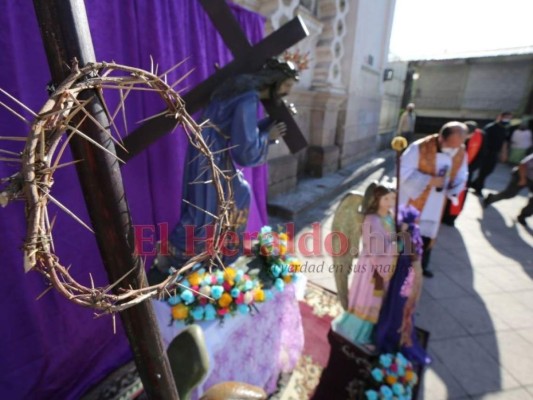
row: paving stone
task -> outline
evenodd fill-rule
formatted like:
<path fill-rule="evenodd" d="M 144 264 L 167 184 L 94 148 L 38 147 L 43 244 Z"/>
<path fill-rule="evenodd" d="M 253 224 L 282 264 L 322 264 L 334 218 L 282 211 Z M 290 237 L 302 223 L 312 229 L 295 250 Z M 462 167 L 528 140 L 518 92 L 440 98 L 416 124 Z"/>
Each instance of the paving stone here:
<path fill-rule="evenodd" d="M 533 369 L 533 343 L 529 342 L 516 332 L 508 331 L 510 332 L 497 332 L 496 335 L 482 335 L 476 337 L 477 342 L 522 385 L 533 385 L 533 375 L 531 372 Z"/>
<path fill-rule="evenodd" d="M 475 337 L 464 337 L 437 341 L 432 343 L 432 349 L 443 364 L 444 364 L 468 395 L 479 395 L 484 393 L 506 389 L 516 388 L 520 386 L 519 382 L 510 375 L 478 342 Z"/>

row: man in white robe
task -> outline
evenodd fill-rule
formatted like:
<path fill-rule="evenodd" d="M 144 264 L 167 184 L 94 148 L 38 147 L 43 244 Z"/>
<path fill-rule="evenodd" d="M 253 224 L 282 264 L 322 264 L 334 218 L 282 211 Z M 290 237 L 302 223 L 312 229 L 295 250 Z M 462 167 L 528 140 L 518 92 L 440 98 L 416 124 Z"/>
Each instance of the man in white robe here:
<path fill-rule="evenodd" d="M 422 261 L 423 272 L 425 277 L 432 277 L 433 273 L 429 268 L 430 253 L 438 232 L 446 198 L 450 198 L 453 203 L 457 202 L 457 197 L 466 185 L 468 174 L 467 158 L 465 155 L 464 142 L 468 128 L 462 123 L 454 121 L 444 125 L 438 134 L 430 135 L 411 144 L 401 156 L 399 204 L 410 204 L 417 208 L 421 213 L 419 225 L 424 244 L 424 253 Z"/>

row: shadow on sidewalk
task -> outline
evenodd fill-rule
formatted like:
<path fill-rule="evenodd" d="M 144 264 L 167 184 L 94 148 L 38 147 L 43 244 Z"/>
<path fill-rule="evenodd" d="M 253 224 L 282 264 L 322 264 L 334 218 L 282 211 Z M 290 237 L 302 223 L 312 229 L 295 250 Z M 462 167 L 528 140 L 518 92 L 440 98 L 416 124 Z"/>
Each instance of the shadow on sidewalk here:
<path fill-rule="evenodd" d="M 417 310 L 417 325 L 431 332 L 430 353 L 435 361 L 426 374 L 421 398 L 428 400 L 444 398 L 451 399 L 501 390 L 502 382 L 498 356 L 498 343 L 495 333 L 496 325 L 485 304 L 474 286 L 474 261 L 469 253 L 460 230 L 443 226 L 433 251 L 431 264 L 435 272 L 435 278 L 424 280 L 424 293 Z M 477 335 L 483 335 L 483 346 L 478 342 Z M 493 349 L 492 356 L 487 353 L 486 345 Z"/>
<path fill-rule="evenodd" d="M 497 209 L 492 206 L 490 206 L 483 210 L 482 218 L 480 220 L 480 227 L 484 237 L 496 251 L 505 257 L 512 259 L 522 266 L 523 271 L 533 280 L 533 260 L 531 248 L 531 244 L 524 240 L 523 236 L 520 234 L 519 229 L 523 229 L 526 233 L 533 237 L 533 231 L 530 227 L 522 228 L 516 220 L 516 216 L 520 213 L 520 208 L 512 210 L 515 215 L 509 215 L 513 221 L 513 225 L 509 227 L 503 214 Z M 498 203 L 503 203 L 510 200 L 502 200 Z M 480 197 L 479 202 L 483 201 Z"/>

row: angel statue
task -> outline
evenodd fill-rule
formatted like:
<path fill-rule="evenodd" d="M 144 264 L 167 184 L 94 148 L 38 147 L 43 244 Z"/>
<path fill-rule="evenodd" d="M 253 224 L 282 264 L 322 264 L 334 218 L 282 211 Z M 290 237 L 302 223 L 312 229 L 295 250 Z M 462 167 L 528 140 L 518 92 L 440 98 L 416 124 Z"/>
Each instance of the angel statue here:
<path fill-rule="evenodd" d="M 332 224 L 332 231 L 340 234 L 334 236 L 333 249 L 338 256 L 334 256 L 334 271 L 338 296 L 344 312 L 332 322 L 332 330 L 349 340 L 368 354 L 401 351 L 411 361 L 420 365 L 425 365 L 431 361 L 416 338 L 413 320 L 414 311 L 421 292 L 422 272 L 420 261 L 422 249 L 422 243 L 417 224 L 418 211 L 410 206 L 399 208 L 400 223 L 397 224 L 394 212 L 396 193 L 392 185 L 384 182 L 370 184 L 363 195 L 355 191 L 346 195 L 337 209 Z M 340 237 L 348 238 L 350 244 L 357 246 L 345 252 L 339 251 L 341 246 Z M 348 276 L 353 270 L 353 277 L 348 290 Z M 357 262 L 352 265 L 353 259 L 358 256 Z"/>

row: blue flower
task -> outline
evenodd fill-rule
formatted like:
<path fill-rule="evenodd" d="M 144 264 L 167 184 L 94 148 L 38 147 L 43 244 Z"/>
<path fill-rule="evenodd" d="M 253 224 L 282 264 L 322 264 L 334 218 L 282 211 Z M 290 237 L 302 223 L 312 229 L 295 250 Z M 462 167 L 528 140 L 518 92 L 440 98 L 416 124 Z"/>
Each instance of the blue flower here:
<path fill-rule="evenodd" d="M 387 386 L 383 385 L 380 388 L 380 392 L 383 397 L 383 399 L 392 399 L 393 397 L 393 393 L 391 389 Z"/>
<path fill-rule="evenodd" d="M 234 279 L 235 282 L 237 283 L 241 281 L 243 277 L 244 273 L 244 271 L 242 270 L 238 270 Z"/>
<path fill-rule="evenodd" d="M 205 307 L 205 318 L 203 318 L 207 321 L 214 320 L 216 317 L 216 311 L 215 307 L 211 304 L 207 304 Z"/>
<path fill-rule="evenodd" d="M 279 277 L 279 276 L 281 272 L 281 268 L 277 265 L 275 264 L 271 266 L 271 271 L 273 275 L 275 278 Z"/>
<path fill-rule="evenodd" d="M 239 304 L 237 307 L 238 312 L 241 314 L 248 314 L 250 311 L 250 309 L 248 305 L 244 304 Z"/>
<path fill-rule="evenodd" d="M 241 292 L 240 291 L 238 288 L 233 288 L 230 293 L 233 298 L 237 298 Z"/>
<path fill-rule="evenodd" d="M 221 286 L 215 285 L 217 286 L 212 286 L 211 295 L 215 300 L 219 300 L 222 295 L 224 291 L 224 288 Z"/>
<path fill-rule="evenodd" d="M 179 296 L 175 295 L 168 299 L 168 303 L 172 306 L 176 305 L 181 303 L 181 298 Z"/>
<path fill-rule="evenodd" d="M 192 317 L 196 320 L 202 320 L 204 316 L 205 311 L 204 307 L 200 306 L 196 306 L 191 312 Z"/>
<path fill-rule="evenodd" d="M 283 280 L 279 278 L 278 277 L 275 281 L 275 286 L 279 292 L 283 291 L 284 289 L 285 284 Z"/>
<path fill-rule="evenodd" d="M 209 275 L 205 275 L 201 283 L 199 284 L 202 286 L 207 286 L 212 284 L 211 276 Z"/>
<path fill-rule="evenodd" d="M 273 299 L 274 297 L 274 293 L 270 290 L 264 290 L 265 298 L 266 301 L 269 301 Z"/>
<path fill-rule="evenodd" d="M 185 287 L 190 288 L 191 286 L 188 280 L 185 279 L 180 282 L 181 286 Z"/>
<path fill-rule="evenodd" d="M 261 229 L 260 233 L 263 234 L 272 232 L 272 228 L 269 226 L 263 226 Z"/>
<path fill-rule="evenodd" d="M 284 277 L 288 275 L 290 271 L 289 265 L 285 264 L 284 263 L 281 267 L 281 275 Z"/>
<path fill-rule="evenodd" d="M 399 366 L 403 366 L 403 367 L 407 366 L 408 362 L 408 361 L 404 356 L 402 353 L 397 353 L 396 356 L 396 361 L 398 365 Z"/>
<path fill-rule="evenodd" d="M 392 358 L 390 354 L 384 354 L 380 356 L 379 361 L 382 366 L 386 368 L 388 368 L 391 366 L 392 362 Z"/>
<path fill-rule="evenodd" d="M 398 370 L 397 373 L 399 377 L 401 377 L 405 376 L 405 372 L 406 372 L 404 367 L 402 366 L 398 366 Z"/>
<path fill-rule="evenodd" d="M 194 295 L 192 291 L 187 289 L 188 290 L 183 291 L 180 296 L 184 303 L 184 304 L 188 305 L 195 301 L 194 300 Z"/>
<path fill-rule="evenodd" d="M 224 282 L 224 273 L 221 271 L 217 271 L 216 274 L 217 281 L 220 285 L 221 284 Z"/>
<path fill-rule="evenodd" d="M 365 392 L 366 398 L 368 400 L 377 400 L 379 399 L 378 392 L 377 392 L 374 390 L 368 390 Z"/>
<path fill-rule="evenodd" d="M 394 394 L 399 396 L 404 394 L 405 390 L 402 384 L 398 383 L 394 383 L 392 386 L 392 390 Z"/>
<path fill-rule="evenodd" d="M 379 368 L 374 368 L 371 372 L 372 377 L 378 382 L 382 382 L 384 377 L 383 374 L 382 370 Z"/>
<path fill-rule="evenodd" d="M 254 284 L 253 281 L 249 280 L 247 281 L 246 282 L 244 286 L 244 291 L 248 291 L 252 289 L 253 289 Z"/>

